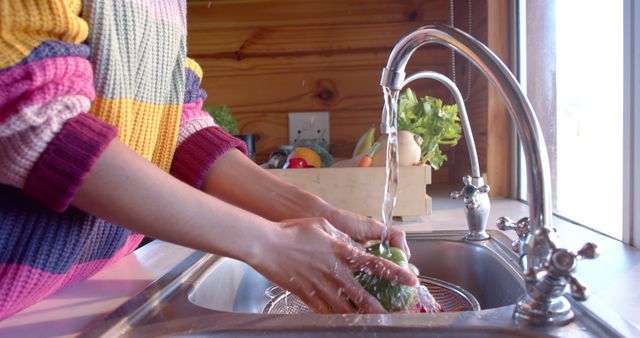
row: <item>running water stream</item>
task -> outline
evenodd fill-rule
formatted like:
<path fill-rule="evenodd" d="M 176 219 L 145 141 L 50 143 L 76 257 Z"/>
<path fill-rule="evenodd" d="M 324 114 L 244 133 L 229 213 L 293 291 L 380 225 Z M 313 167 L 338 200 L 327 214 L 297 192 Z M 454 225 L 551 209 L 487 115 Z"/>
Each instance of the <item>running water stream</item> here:
<path fill-rule="evenodd" d="M 382 220 L 385 227 L 381 240 L 380 252 L 384 252 L 389 247 L 389 237 L 393 219 L 393 214 L 396 202 L 399 178 L 398 171 L 398 150 L 397 127 L 398 99 L 399 91 L 383 87 L 384 97 L 385 102 L 382 117 L 382 131 L 387 133 L 386 168 L 386 178 L 385 187 L 382 205 Z"/>

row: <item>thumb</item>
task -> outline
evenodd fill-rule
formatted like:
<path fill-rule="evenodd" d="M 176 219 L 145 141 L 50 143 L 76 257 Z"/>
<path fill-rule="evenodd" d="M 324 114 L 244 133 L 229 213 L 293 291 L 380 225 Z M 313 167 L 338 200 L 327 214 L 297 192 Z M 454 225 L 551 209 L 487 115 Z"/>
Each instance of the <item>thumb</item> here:
<path fill-rule="evenodd" d="M 382 237 L 385 232 L 385 226 L 380 222 L 374 219 L 370 218 L 366 218 L 365 223 L 361 226 L 362 236 L 364 237 L 357 240 L 373 240 L 382 239 Z M 405 233 L 391 226 L 386 234 L 388 236 L 389 242 L 392 246 L 399 248 L 404 251 L 408 258 L 412 257 L 411 256 L 410 250 L 407 242 Z"/>

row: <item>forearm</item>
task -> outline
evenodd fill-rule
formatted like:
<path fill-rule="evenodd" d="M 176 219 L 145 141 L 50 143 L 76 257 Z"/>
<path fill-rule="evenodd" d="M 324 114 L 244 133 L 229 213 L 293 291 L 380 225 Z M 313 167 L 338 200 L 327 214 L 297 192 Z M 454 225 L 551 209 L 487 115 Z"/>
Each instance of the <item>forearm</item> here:
<path fill-rule="evenodd" d="M 294 218 L 309 217 L 322 217 L 357 241 L 363 242 L 374 239 L 380 239 L 385 230 L 383 225 L 374 219 L 332 206 L 320 198 L 283 181 L 255 164 L 237 150 L 227 152 L 219 158 L 209 170 L 203 186 L 204 191 L 228 202 L 272 220 L 277 221 Z M 392 245 L 402 248 L 410 257 L 410 251 L 403 232 L 396 229 L 391 229 L 390 240 Z"/>
<path fill-rule="evenodd" d="M 161 239 L 209 252 L 245 261 L 267 278 L 295 293 L 318 312 L 354 312 L 351 300 L 366 312 L 385 312 L 379 303 L 360 286 L 353 276 L 356 271 L 369 271 L 384 278 L 411 286 L 417 283 L 413 274 L 390 261 L 379 258 L 358 249 L 348 240 L 341 239 L 340 233 L 322 218 L 308 218 L 276 223 L 223 202 L 172 177 L 142 158 L 118 140 L 113 140 L 94 165 L 72 201 L 73 205 L 97 216 L 136 231 Z M 286 207 L 278 209 L 285 214 Z"/>
<path fill-rule="evenodd" d="M 314 195 L 300 189 L 278 178 L 262 168 L 256 165 L 239 151 L 233 150 L 226 153 L 219 158 L 210 169 L 205 179 L 203 190 L 208 193 L 230 203 L 274 221 L 293 218 L 319 216 L 323 216 L 331 208 L 326 202 Z"/>
<path fill-rule="evenodd" d="M 114 139 L 97 161 L 80 188 L 73 201 L 73 205 L 89 213 L 135 231 L 160 239 L 202 250 L 251 262 L 258 254 L 258 245 L 238 245 L 238 239 L 250 243 L 268 243 L 274 227 L 273 223 L 261 217 L 245 212 L 238 208 L 212 197 L 177 180 L 141 157 L 119 141 Z"/>

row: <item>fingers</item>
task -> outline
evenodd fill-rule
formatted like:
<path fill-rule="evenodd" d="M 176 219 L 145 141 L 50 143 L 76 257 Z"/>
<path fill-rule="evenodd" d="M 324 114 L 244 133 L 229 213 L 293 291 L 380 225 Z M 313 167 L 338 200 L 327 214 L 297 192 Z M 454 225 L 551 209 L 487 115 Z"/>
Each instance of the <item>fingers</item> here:
<path fill-rule="evenodd" d="M 363 243 L 369 240 L 380 240 L 385 232 L 385 226 L 380 222 L 372 218 L 355 213 L 346 210 L 334 208 L 327 216 L 328 221 L 343 232 L 350 236 L 354 240 Z M 410 250 L 406 240 L 404 232 L 392 227 L 389 233 L 389 237 L 391 245 L 402 249 L 409 258 L 410 256 Z"/>
<path fill-rule="evenodd" d="M 377 299 L 367 292 L 356 280 L 352 275 L 350 271 L 345 274 L 338 276 L 343 286 L 344 294 L 355 304 L 357 308 L 366 313 L 385 313 L 387 312 Z"/>
<path fill-rule="evenodd" d="M 328 286 L 315 281 L 311 282 L 313 288 L 311 292 L 294 292 L 313 312 L 322 314 L 335 313 L 355 313 L 357 309 L 353 305 L 349 300 L 349 296 L 345 291 L 346 289 L 341 281 L 341 278 L 337 278 L 336 282 Z M 337 276 L 333 276 L 335 279 Z"/>
<path fill-rule="evenodd" d="M 408 270 L 398 265 L 393 262 L 367 253 L 352 251 L 352 258 L 348 261 L 353 264 L 354 271 L 362 271 L 376 275 L 393 282 L 394 283 L 411 286 L 417 285 L 418 281 L 415 275 Z"/>
<path fill-rule="evenodd" d="M 360 238 L 355 240 L 377 240 L 381 238 L 385 230 L 385 226 L 380 222 L 374 219 L 370 218 L 363 217 L 364 221 L 360 225 L 361 228 L 364 227 L 364 230 L 359 232 Z M 404 251 L 408 258 L 410 258 L 410 250 L 406 240 L 406 236 L 404 232 L 392 227 L 389 230 L 389 241 L 392 246 L 399 248 Z"/>
<path fill-rule="evenodd" d="M 391 231 L 389 241 L 392 246 L 399 248 L 403 251 L 404 251 L 408 259 L 412 256 L 411 255 L 410 249 L 406 240 L 406 234 L 402 231 L 400 231 L 396 229 L 391 229 Z"/>
<path fill-rule="evenodd" d="M 356 309 L 352 305 L 347 297 L 348 296 L 345 292 L 345 288 L 341 284 L 343 283 L 336 283 L 329 287 L 319 287 L 318 292 L 320 296 L 326 300 L 329 306 L 330 306 L 334 313 L 355 313 Z"/>

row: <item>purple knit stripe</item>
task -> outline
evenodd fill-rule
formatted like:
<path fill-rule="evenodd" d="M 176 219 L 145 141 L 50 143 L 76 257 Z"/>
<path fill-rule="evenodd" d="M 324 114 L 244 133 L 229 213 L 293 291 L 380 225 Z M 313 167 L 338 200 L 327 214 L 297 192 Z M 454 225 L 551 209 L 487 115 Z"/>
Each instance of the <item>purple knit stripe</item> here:
<path fill-rule="evenodd" d="M 201 80 L 194 71 L 188 68 L 185 68 L 185 94 L 184 103 L 191 103 L 196 102 L 200 97 L 204 102 L 207 97 L 207 93 L 200 86 Z"/>
<path fill-rule="evenodd" d="M 11 264 L 0 264 L 0 271 L 4 272 L 0 283 L 0 288 L 5 294 L 0 299 L 0 320 L 4 319 L 21 310 L 47 297 L 66 286 L 78 281 L 86 279 L 108 266 L 118 261 L 133 251 L 139 244 L 144 236 L 140 234 L 133 234 L 128 237 L 124 246 L 109 258 L 74 265 L 70 270 L 63 274 L 50 273 L 27 265 Z"/>
<path fill-rule="evenodd" d="M 79 57 L 88 58 L 90 54 L 90 49 L 87 45 L 81 44 L 76 44 L 55 40 L 46 40 L 31 51 L 31 53 L 18 64 L 22 64 L 37 61 L 42 59 L 66 56 L 77 56 Z"/>
<path fill-rule="evenodd" d="M 26 181 L 23 189 L 26 195 L 41 202 L 51 209 L 58 212 L 64 211 L 70 204 L 78 189 L 95 162 L 105 149 L 112 139 L 116 137 L 117 129 L 86 113 L 83 113 L 67 121 L 35 163 Z"/>
<path fill-rule="evenodd" d="M 188 137 L 177 149 L 173 161 L 171 170 L 171 174 L 188 184 L 200 189 L 203 185 L 204 179 L 209 169 L 221 155 L 231 149 L 236 148 L 247 154 L 246 144 L 239 139 L 229 134 L 219 127 L 210 127 L 201 130 Z"/>

